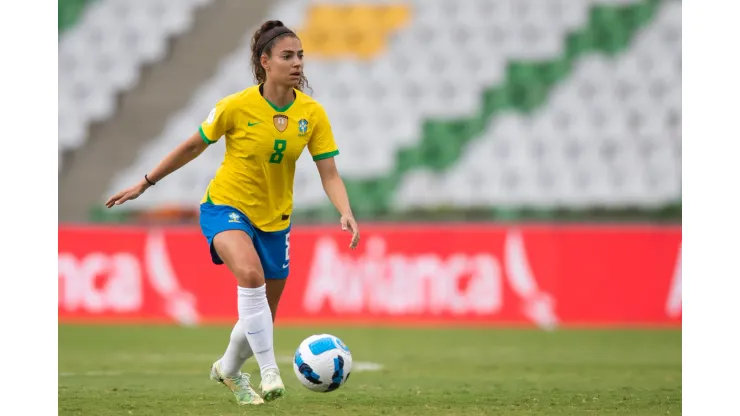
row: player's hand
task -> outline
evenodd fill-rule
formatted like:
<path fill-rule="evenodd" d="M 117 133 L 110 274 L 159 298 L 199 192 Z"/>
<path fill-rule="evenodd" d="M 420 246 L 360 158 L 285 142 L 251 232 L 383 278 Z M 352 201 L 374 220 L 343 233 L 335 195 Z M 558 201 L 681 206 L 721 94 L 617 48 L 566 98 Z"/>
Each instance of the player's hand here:
<path fill-rule="evenodd" d="M 359 242 L 360 237 L 359 228 L 355 220 L 352 216 L 342 216 L 340 221 L 343 231 L 348 231 L 352 232 L 352 239 L 349 247 L 352 249 L 356 248 Z"/>
<path fill-rule="evenodd" d="M 117 193 L 112 196 L 106 201 L 105 205 L 108 209 L 116 205 L 120 205 L 129 200 L 133 200 L 137 198 L 148 188 L 148 184 L 144 184 L 140 183 Z"/>

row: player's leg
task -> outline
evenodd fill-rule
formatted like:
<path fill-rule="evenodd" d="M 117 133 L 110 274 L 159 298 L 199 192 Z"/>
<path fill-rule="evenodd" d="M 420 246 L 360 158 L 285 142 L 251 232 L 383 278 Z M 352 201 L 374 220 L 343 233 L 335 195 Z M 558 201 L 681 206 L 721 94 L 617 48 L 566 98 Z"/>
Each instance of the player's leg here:
<path fill-rule="evenodd" d="M 235 377 L 239 375 L 242 367 L 248 358 L 254 355 L 245 334 L 241 321 L 238 320 L 231 332 L 229 343 L 223 355 L 219 361 L 219 367 L 222 374 L 229 377 Z"/>
<path fill-rule="evenodd" d="M 273 342 L 273 327 L 272 314 L 267 300 L 265 280 L 261 260 L 249 235 L 241 230 L 229 230 L 217 234 L 213 239 L 213 246 L 215 251 L 237 279 L 238 289 L 238 303 L 239 319 L 247 339 L 259 366 L 262 377 L 262 384 L 263 396 L 266 400 L 272 400 L 284 395 L 285 389 L 276 363 Z M 265 384 L 265 380 L 272 381 Z"/>
<path fill-rule="evenodd" d="M 237 235 L 241 237 L 236 244 L 241 243 L 245 256 L 240 258 L 229 258 L 229 264 L 234 268 L 234 263 L 239 262 L 250 264 L 254 264 L 253 268 L 259 268 L 257 274 L 261 274 L 261 267 L 249 236 L 255 232 L 249 223 L 240 218 L 238 211 L 230 207 L 205 203 L 201 205 L 200 222 L 202 231 L 208 242 L 213 262 L 217 264 L 225 264 L 216 249 L 214 243 L 221 239 L 220 235 Z M 253 355 L 246 333 L 246 328 L 242 319 L 239 319 L 231 333 L 230 340 L 223 357 L 214 363 L 211 369 L 211 379 L 225 384 L 234 394 L 239 404 L 260 404 L 265 401 L 252 389 L 249 379 L 249 375 L 240 372 L 241 367 L 249 356 Z M 226 241 L 226 247 L 222 251 L 230 252 L 230 243 Z M 240 266 L 243 270 L 247 266 Z"/>
<path fill-rule="evenodd" d="M 290 226 L 287 229 L 275 232 L 264 232 L 256 229 L 255 240 L 255 245 L 260 256 L 264 268 L 268 302 L 272 313 L 273 321 L 275 321 L 280 300 L 289 274 L 290 258 Z"/>
<path fill-rule="evenodd" d="M 276 232 L 264 232 L 260 230 L 255 230 L 254 242 L 256 250 L 260 258 L 263 267 L 266 285 L 266 291 L 269 306 L 272 313 L 271 318 L 274 322 L 276 316 L 278 303 L 285 285 L 285 280 L 288 276 L 289 256 L 289 234 L 290 228 L 285 230 Z M 277 389 L 279 391 L 283 384 L 278 372 L 263 373 L 261 384 L 263 392 Z M 269 394 L 262 393 L 266 400 L 271 400 Z"/>
<path fill-rule="evenodd" d="M 286 279 L 278 279 L 266 278 L 266 289 L 268 302 L 272 315 L 273 322 L 275 321 L 277 313 L 279 303 L 286 284 Z"/>
<path fill-rule="evenodd" d="M 238 404 L 251 404 L 258 405 L 264 403 L 263 399 L 251 386 L 249 374 L 240 372 L 240 369 L 248 358 L 253 355 L 251 348 L 241 326 L 241 321 L 238 321 L 232 330 L 229 344 L 223 356 L 211 366 L 211 371 L 210 378 L 227 386 L 234 394 Z"/>
<path fill-rule="evenodd" d="M 238 320 L 231 333 L 230 341 L 224 354 L 220 361 L 221 369 L 225 375 L 236 376 L 240 373 L 241 369 L 247 360 L 254 355 L 245 334 L 245 330 L 241 327 L 241 321 Z M 283 293 L 286 281 L 285 279 L 265 279 L 267 297 L 271 312 L 273 322 L 275 322 L 278 307 L 282 293 Z"/>

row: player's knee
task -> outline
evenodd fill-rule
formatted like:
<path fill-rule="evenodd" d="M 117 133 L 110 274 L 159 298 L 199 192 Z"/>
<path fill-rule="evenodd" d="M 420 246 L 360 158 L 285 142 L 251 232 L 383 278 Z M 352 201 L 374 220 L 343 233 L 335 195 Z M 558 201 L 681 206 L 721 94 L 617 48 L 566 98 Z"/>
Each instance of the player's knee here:
<path fill-rule="evenodd" d="M 238 285 L 242 287 L 254 288 L 262 286 L 264 283 L 264 277 L 261 272 L 261 271 L 254 267 L 249 265 L 245 265 L 243 266 L 239 266 L 235 268 L 234 273 L 236 277 Z"/>

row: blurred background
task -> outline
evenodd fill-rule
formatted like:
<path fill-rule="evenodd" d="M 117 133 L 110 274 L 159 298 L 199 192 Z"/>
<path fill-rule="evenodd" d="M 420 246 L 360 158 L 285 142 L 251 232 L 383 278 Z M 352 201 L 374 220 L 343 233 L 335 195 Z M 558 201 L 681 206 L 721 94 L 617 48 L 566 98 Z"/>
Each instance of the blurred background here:
<path fill-rule="evenodd" d="M 66 374 L 63 404 L 72 413 L 83 396 L 90 412 L 104 412 L 111 397 L 85 394 L 89 382 L 117 385 L 86 373 L 116 371 L 134 391 L 149 376 L 177 368 L 187 386 L 200 390 L 200 372 L 222 351 L 236 315 L 233 281 L 226 271 L 212 265 L 197 223 L 198 203 L 223 158 L 223 139 L 135 201 L 108 211 L 102 204 L 109 195 L 136 182 L 181 141 L 192 135 L 220 98 L 253 85 L 249 44 L 254 31 L 267 19 L 278 19 L 298 33 L 305 51 L 309 93 L 326 108 L 341 153 L 336 159 L 364 234 L 358 252 L 347 251 L 348 236 L 337 231 L 338 216 L 325 195 L 313 161 L 305 154 L 299 159 L 295 182 L 290 279 L 278 319 L 277 343 L 288 358 L 299 341 L 313 332 L 335 331 L 358 355 L 378 362 L 365 368 L 404 368 L 405 376 L 375 381 L 410 405 L 426 406 L 425 414 L 434 414 L 438 395 L 412 397 L 392 386 L 411 382 L 432 393 L 467 368 L 465 382 L 479 377 L 504 395 L 473 389 L 443 399 L 461 405 L 504 405 L 543 393 L 585 410 L 599 410 L 638 396 L 625 413 L 634 414 L 680 410 L 682 35 L 680 0 L 59 0 L 59 276 L 60 372 Z M 408 344 L 444 345 L 448 364 L 434 364 L 435 375 L 422 371 L 425 361 L 439 358 L 439 350 L 417 349 L 417 362 L 402 353 Z M 451 332 L 418 329 L 427 325 L 484 326 L 466 331 L 466 346 L 453 342 Z M 186 327 L 217 325 L 197 333 L 151 330 L 151 323 L 175 323 Z M 90 346 L 91 332 L 77 323 L 103 323 L 108 344 Z M 383 403 L 383 394 L 358 384 L 368 402 Z M 160 355 L 144 359 L 135 354 L 145 346 Z M 544 339 L 543 334 L 561 327 L 575 328 Z M 396 323 L 420 332 L 391 332 Z M 360 323 L 368 324 L 368 330 L 336 328 Z M 508 332 L 511 327 L 532 327 L 534 332 Z M 499 371 L 481 370 L 494 361 Z M 119 323 L 135 323 L 127 329 L 115 329 Z"/>
<path fill-rule="evenodd" d="M 278 18 L 300 34 L 306 54 L 306 73 L 315 98 L 326 106 L 342 155 L 337 160 L 358 217 L 364 220 L 621 220 L 681 222 L 681 1 L 615 0 L 464 0 L 375 1 L 59 0 L 59 152 L 60 220 L 81 222 L 193 221 L 201 195 L 223 158 L 223 141 L 136 202 L 105 211 L 101 203 L 112 193 L 137 181 L 178 143 L 191 135 L 219 98 L 253 85 L 248 41 L 265 19 Z M 295 222 L 335 222 L 335 214 L 323 192 L 311 158 L 301 157 L 295 183 Z"/>

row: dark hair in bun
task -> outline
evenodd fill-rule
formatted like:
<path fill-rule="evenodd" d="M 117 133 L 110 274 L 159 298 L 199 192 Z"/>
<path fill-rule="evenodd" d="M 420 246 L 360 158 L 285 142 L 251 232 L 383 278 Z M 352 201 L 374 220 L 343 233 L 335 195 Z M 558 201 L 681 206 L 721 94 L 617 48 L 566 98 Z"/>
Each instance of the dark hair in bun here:
<path fill-rule="evenodd" d="M 287 36 L 298 37 L 293 31 L 289 29 L 279 20 L 269 20 L 262 24 L 262 26 L 254 33 L 251 44 L 251 58 L 255 80 L 258 84 L 266 82 L 266 71 L 262 66 L 260 60 L 262 54 L 266 54 L 270 58 L 272 50 L 277 40 Z M 305 75 L 302 75 L 297 88 L 302 91 L 309 86 Z"/>

